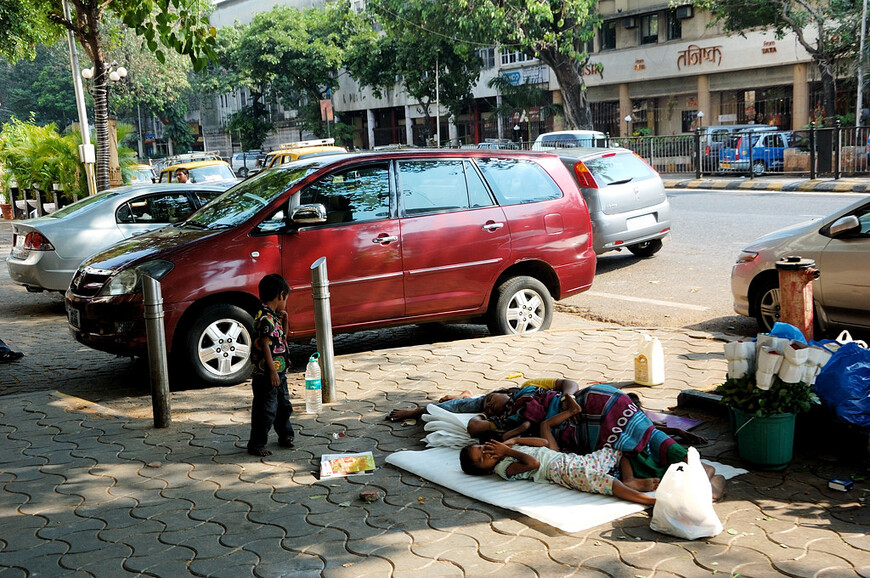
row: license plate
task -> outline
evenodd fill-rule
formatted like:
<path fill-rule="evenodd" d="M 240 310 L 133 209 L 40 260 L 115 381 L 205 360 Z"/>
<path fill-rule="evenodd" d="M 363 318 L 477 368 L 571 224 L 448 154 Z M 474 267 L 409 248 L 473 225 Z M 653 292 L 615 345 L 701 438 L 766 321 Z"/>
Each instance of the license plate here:
<path fill-rule="evenodd" d="M 12 250 L 12 257 L 19 259 L 25 259 L 28 252 L 24 248 L 26 238 L 25 235 L 17 234 L 15 238 L 15 243 Z"/>
<path fill-rule="evenodd" d="M 632 218 L 626 220 L 626 228 L 630 231 L 653 226 L 657 223 L 655 216 L 652 214 L 648 214 Z"/>
<path fill-rule="evenodd" d="M 76 309 L 69 308 L 67 311 L 70 324 L 77 329 L 81 329 L 80 312 Z"/>
<path fill-rule="evenodd" d="M 720 162 L 720 168 L 729 168 L 731 167 L 731 163 L 729 162 Z"/>

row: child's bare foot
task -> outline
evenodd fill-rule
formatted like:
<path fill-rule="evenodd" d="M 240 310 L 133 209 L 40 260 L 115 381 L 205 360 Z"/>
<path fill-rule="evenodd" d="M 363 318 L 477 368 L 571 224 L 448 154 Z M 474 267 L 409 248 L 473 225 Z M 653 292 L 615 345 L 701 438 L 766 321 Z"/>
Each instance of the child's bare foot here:
<path fill-rule="evenodd" d="M 395 409 L 390 412 L 385 419 L 386 419 L 392 422 L 398 422 L 412 418 L 418 418 L 422 416 L 424 412 L 424 408 L 416 408 L 414 409 L 409 409 L 405 410 L 399 409 Z"/>
<path fill-rule="evenodd" d="M 271 456 L 272 452 L 263 448 L 259 449 L 248 449 L 248 453 L 253 456 L 264 457 Z"/>
<path fill-rule="evenodd" d="M 723 475 L 716 474 L 711 477 L 710 480 L 712 491 L 712 497 L 714 502 L 720 501 L 725 495 L 725 489 L 726 481 Z"/>
<path fill-rule="evenodd" d="M 470 390 L 466 390 L 458 394 L 450 394 L 446 395 L 439 399 L 439 404 L 453 399 L 463 399 L 468 398 L 473 396 Z"/>
<path fill-rule="evenodd" d="M 648 492 L 655 491 L 658 487 L 660 482 L 660 478 L 635 478 L 622 482 L 627 486 L 641 492 Z"/>
<path fill-rule="evenodd" d="M 573 415 L 577 415 L 581 413 L 582 409 L 576 400 L 572 395 L 567 395 L 563 397 L 565 404 L 565 410 L 570 412 Z"/>

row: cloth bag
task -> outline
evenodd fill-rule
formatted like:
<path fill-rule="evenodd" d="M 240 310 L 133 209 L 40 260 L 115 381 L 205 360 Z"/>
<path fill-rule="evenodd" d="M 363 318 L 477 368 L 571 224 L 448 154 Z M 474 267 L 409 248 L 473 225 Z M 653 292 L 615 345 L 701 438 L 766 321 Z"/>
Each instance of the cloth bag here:
<path fill-rule="evenodd" d="M 697 451 L 694 447 L 689 447 L 687 462 L 671 464 L 662 479 L 656 492 L 656 500 L 650 525 L 651 529 L 661 533 L 691 540 L 718 535 L 724 529 L 713 507 L 712 500 L 712 488 Z"/>
<path fill-rule="evenodd" d="M 870 430 L 870 351 L 861 347 L 855 342 L 847 342 L 835 352 L 816 378 L 815 390 L 824 405 L 832 409 L 837 416 L 845 422 L 866 430 Z"/>

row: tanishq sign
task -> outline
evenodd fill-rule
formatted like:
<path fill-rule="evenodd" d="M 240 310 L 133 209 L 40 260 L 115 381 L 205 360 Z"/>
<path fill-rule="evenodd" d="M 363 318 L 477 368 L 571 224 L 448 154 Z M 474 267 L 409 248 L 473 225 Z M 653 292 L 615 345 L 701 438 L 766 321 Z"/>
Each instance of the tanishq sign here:
<path fill-rule="evenodd" d="M 720 46 L 707 47 L 703 48 L 693 44 L 689 45 L 687 49 L 680 52 L 677 61 L 677 66 L 680 70 L 685 66 L 692 66 L 699 65 L 705 62 L 714 62 L 717 66 L 721 64 L 722 55 Z"/>

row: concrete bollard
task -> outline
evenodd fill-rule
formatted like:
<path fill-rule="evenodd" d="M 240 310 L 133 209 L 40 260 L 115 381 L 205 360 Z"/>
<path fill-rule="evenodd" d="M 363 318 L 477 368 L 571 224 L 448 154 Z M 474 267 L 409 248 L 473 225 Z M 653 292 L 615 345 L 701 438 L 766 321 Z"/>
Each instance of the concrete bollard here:
<path fill-rule="evenodd" d="M 149 370 L 152 395 L 152 405 L 155 428 L 167 428 L 171 423 L 171 415 L 165 330 L 163 322 L 164 315 L 163 308 L 162 291 L 160 282 L 145 274 L 141 274 L 145 310 L 144 312 L 149 359 Z"/>
<path fill-rule="evenodd" d="M 331 403 L 336 400 L 333 340 L 331 323 L 330 296 L 328 288 L 329 284 L 327 274 L 326 257 L 321 257 L 311 265 L 312 277 L 312 290 L 314 301 L 314 312 L 317 349 L 320 354 L 320 360 L 322 380 L 322 394 L 324 403 Z"/>
<path fill-rule="evenodd" d="M 819 277 L 819 271 L 815 269 L 815 261 L 810 259 L 803 259 L 798 256 L 787 256 L 776 262 L 776 267 L 779 277 L 779 285 L 780 317 L 781 321 L 797 327 L 808 341 L 813 339 L 813 280 Z"/>

